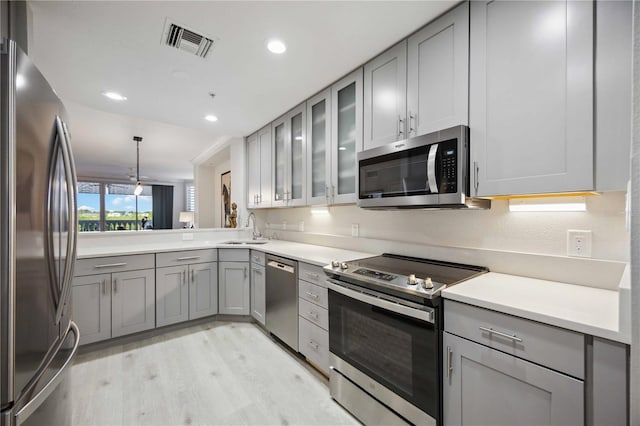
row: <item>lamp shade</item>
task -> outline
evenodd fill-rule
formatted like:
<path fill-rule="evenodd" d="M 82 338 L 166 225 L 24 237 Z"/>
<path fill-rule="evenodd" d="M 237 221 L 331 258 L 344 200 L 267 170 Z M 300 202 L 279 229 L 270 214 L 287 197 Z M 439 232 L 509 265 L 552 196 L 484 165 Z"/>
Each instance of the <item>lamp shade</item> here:
<path fill-rule="evenodd" d="M 190 211 L 181 211 L 179 215 L 179 222 L 185 223 L 188 222 L 193 222 L 194 218 L 194 213 Z"/>

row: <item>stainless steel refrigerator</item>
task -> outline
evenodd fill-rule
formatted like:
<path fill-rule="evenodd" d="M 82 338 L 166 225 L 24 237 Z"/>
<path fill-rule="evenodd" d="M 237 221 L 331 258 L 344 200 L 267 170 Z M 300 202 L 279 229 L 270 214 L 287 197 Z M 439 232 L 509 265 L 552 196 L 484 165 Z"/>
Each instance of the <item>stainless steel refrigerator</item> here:
<path fill-rule="evenodd" d="M 76 254 L 77 233 L 76 178 L 63 105 L 44 77 L 12 40 L 0 39 L 0 362 L 0 425 L 70 425 L 70 405 L 69 371 L 79 343 L 78 328 L 71 319 L 70 288 Z"/>

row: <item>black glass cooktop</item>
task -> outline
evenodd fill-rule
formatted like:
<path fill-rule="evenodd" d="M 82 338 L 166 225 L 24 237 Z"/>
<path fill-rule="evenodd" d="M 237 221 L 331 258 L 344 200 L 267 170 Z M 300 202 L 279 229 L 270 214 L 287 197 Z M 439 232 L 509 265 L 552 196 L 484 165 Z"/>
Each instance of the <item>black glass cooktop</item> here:
<path fill-rule="evenodd" d="M 480 273 L 488 272 L 487 268 L 483 267 L 424 259 L 416 258 L 385 253 L 379 256 L 355 260 L 347 262 L 349 266 L 349 270 L 353 273 L 385 281 L 391 281 L 399 276 L 409 276 L 411 273 L 418 277 L 429 277 L 435 282 L 450 285 L 466 280 Z"/>

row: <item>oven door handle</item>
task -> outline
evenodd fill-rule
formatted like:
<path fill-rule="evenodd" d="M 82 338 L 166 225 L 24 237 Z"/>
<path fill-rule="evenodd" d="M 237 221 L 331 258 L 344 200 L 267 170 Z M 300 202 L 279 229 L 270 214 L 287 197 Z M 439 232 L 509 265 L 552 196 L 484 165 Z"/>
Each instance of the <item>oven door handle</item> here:
<path fill-rule="evenodd" d="M 328 288 L 343 295 L 377 307 L 403 315 L 434 324 L 435 309 L 425 307 L 425 310 L 417 309 L 378 297 L 373 296 L 344 287 L 331 281 L 328 281 Z"/>

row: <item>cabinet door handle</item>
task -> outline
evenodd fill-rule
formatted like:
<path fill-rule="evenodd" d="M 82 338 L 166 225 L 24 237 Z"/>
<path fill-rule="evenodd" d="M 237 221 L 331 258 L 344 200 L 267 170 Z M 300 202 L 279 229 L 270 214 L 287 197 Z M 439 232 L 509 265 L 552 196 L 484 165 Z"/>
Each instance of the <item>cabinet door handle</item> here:
<path fill-rule="evenodd" d="M 331 187 L 331 203 L 334 203 L 335 201 L 335 187 L 333 184 Z"/>
<path fill-rule="evenodd" d="M 492 335 L 494 334 L 514 341 L 515 342 L 523 342 L 523 339 L 516 336 L 515 334 L 511 335 L 501 332 L 498 331 L 491 328 L 488 328 L 480 326 L 479 329 Z"/>
<path fill-rule="evenodd" d="M 397 137 L 400 138 L 403 133 L 401 126 L 403 122 L 403 121 L 400 115 L 398 115 L 397 118 Z"/>
<path fill-rule="evenodd" d="M 194 283 L 195 283 L 195 270 L 191 270 L 191 282 Z"/>
<path fill-rule="evenodd" d="M 185 272 L 186 274 L 185 270 L 182 270 L 181 275 L 181 284 L 184 285 L 185 283 Z"/>
<path fill-rule="evenodd" d="M 309 292 L 305 292 L 305 294 L 306 294 L 310 297 L 316 300 L 318 300 L 319 296 L 316 294 Z"/>
<path fill-rule="evenodd" d="M 317 351 L 319 349 L 319 345 L 315 342 L 313 340 L 309 340 L 308 345 L 313 348 L 313 349 Z"/>
<path fill-rule="evenodd" d="M 106 281 L 108 280 L 104 279 L 102 282 L 102 292 L 105 296 L 107 292 L 106 287 Z"/>
<path fill-rule="evenodd" d="M 450 346 L 447 346 L 447 377 L 449 380 L 449 384 L 451 384 L 451 378 L 453 371 L 453 367 L 452 358 L 453 352 Z"/>
<path fill-rule="evenodd" d="M 113 281 L 113 290 L 114 294 L 117 293 L 118 281 L 118 280 L 116 277 Z"/>
<path fill-rule="evenodd" d="M 244 277 L 246 280 L 248 273 L 247 269 L 245 266 L 244 271 Z"/>
<path fill-rule="evenodd" d="M 202 256 L 188 256 L 186 257 L 180 257 L 175 260 L 179 261 L 194 260 L 200 259 L 199 258 Z"/>
<path fill-rule="evenodd" d="M 474 185 L 475 195 L 477 195 L 478 191 L 479 181 L 478 183 L 479 173 L 479 166 L 477 161 L 474 161 Z"/>
<path fill-rule="evenodd" d="M 415 121 L 416 116 L 412 114 L 411 110 L 408 111 L 409 119 L 409 128 L 408 132 L 409 136 L 410 136 L 412 132 L 418 133 L 414 126 L 413 124 Z"/>
<path fill-rule="evenodd" d="M 97 269 L 103 268 L 116 267 L 125 266 L 128 264 L 125 262 L 121 262 L 123 263 L 115 263 L 109 264 L 95 265 L 94 267 Z"/>

